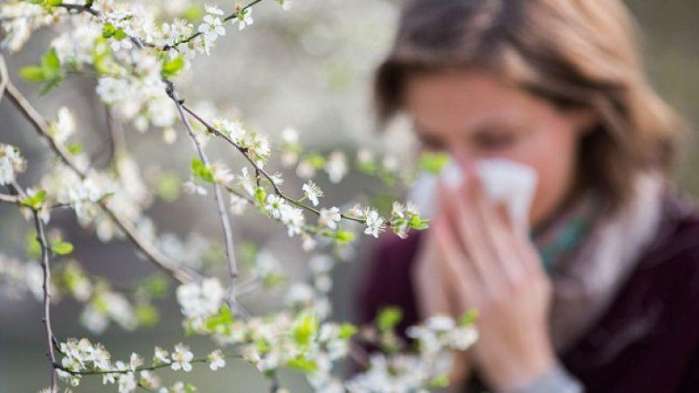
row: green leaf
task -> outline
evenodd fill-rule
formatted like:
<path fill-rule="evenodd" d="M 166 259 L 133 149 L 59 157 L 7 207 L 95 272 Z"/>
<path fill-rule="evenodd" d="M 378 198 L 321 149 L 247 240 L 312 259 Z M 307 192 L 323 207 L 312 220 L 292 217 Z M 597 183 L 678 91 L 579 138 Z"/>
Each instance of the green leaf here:
<path fill-rule="evenodd" d="M 296 343 L 302 346 L 307 346 L 310 344 L 313 337 L 316 333 L 318 328 L 318 322 L 315 316 L 311 314 L 305 314 L 297 321 L 292 331 L 292 335 Z"/>
<path fill-rule="evenodd" d="M 116 33 L 117 29 L 114 25 L 110 23 L 107 23 L 103 25 L 102 33 L 102 37 L 105 38 L 111 38 Z"/>
<path fill-rule="evenodd" d="M 169 287 L 169 283 L 166 278 L 159 274 L 153 274 L 153 275 L 145 279 L 140 283 L 139 287 L 144 290 L 148 297 L 153 298 L 164 298 L 167 294 Z"/>
<path fill-rule="evenodd" d="M 363 162 L 359 162 L 357 166 L 360 172 L 364 173 L 368 175 L 373 175 L 377 173 L 378 169 L 378 168 L 377 164 L 373 161 L 367 161 Z"/>
<path fill-rule="evenodd" d="M 22 205 L 26 206 L 35 210 L 39 210 L 42 206 L 45 200 L 46 196 L 46 191 L 40 190 L 33 195 L 26 197 L 20 201 Z"/>
<path fill-rule="evenodd" d="M 165 201 L 170 202 L 177 200 L 180 194 L 180 189 L 181 181 L 177 175 L 173 173 L 167 173 L 160 176 L 157 187 L 157 192 L 160 198 L 161 198 Z"/>
<path fill-rule="evenodd" d="M 429 221 L 420 217 L 420 216 L 416 215 L 412 215 L 409 220 L 408 224 L 412 229 L 421 230 L 427 229 Z"/>
<path fill-rule="evenodd" d="M 182 17 L 188 21 L 193 23 L 198 21 L 204 16 L 204 11 L 201 5 L 196 4 L 192 4 L 182 13 Z"/>
<path fill-rule="evenodd" d="M 232 325 L 234 321 L 234 317 L 232 312 L 228 305 L 224 304 L 220 308 L 218 313 L 206 319 L 205 326 L 208 331 L 220 333 L 226 335 L 230 334 L 232 329 Z"/>
<path fill-rule="evenodd" d="M 429 380 L 429 386 L 432 388 L 446 388 L 448 387 L 450 383 L 448 374 L 441 374 Z"/>
<path fill-rule="evenodd" d="M 33 65 L 31 66 L 26 66 L 20 69 L 19 73 L 22 78 L 28 81 L 33 82 L 43 82 L 45 79 L 44 73 L 42 68 L 38 66 Z"/>
<path fill-rule="evenodd" d="M 312 360 L 302 356 L 297 357 L 292 359 L 287 362 L 287 367 L 306 373 L 311 373 L 317 371 L 317 364 L 315 360 Z"/>
<path fill-rule="evenodd" d="M 111 48 L 107 43 L 106 39 L 98 37 L 95 41 L 92 54 L 94 67 L 98 74 L 102 75 L 107 74 L 114 72 L 117 67 L 115 63 L 113 62 Z"/>
<path fill-rule="evenodd" d="M 352 232 L 343 230 L 339 230 L 334 233 L 334 237 L 336 241 L 339 245 L 345 245 L 351 243 L 355 238 L 355 234 Z"/>
<path fill-rule="evenodd" d="M 165 61 L 162 65 L 161 72 L 163 76 L 168 78 L 175 76 L 184 68 L 185 62 L 183 56 L 178 56 L 172 59 Z"/>
<path fill-rule="evenodd" d="M 261 187 L 257 187 L 255 191 L 255 198 L 259 205 L 264 206 L 267 195 L 265 189 Z"/>
<path fill-rule="evenodd" d="M 62 281 L 67 289 L 72 293 L 75 294 L 82 284 L 84 284 L 87 280 L 85 274 L 81 268 L 77 263 L 71 261 L 65 265 L 65 269 L 60 276 Z"/>
<path fill-rule="evenodd" d="M 63 256 L 68 255 L 72 253 L 74 248 L 72 244 L 68 242 L 61 240 L 56 241 L 52 242 L 51 247 L 52 252 L 57 255 Z"/>
<path fill-rule="evenodd" d="M 395 307 L 386 307 L 381 310 L 378 315 L 376 321 L 378 327 L 380 331 L 384 332 L 393 330 L 400 322 L 403 316 L 402 312 L 399 308 Z"/>
<path fill-rule="evenodd" d="M 255 341 L 256 350 L 262 354 L 265 354 L 269 352 L 271 348 L 270 349 L 270 345 L 268 341 L 260 338 Z"/>
<path fill-rule="evenodd" d="M 30 3 L 34 4 L 39 5 L 49 10 L 54 7 L 61 5 L 64 2 L 61 0 L 29 0 Z"/>
<path fill-rule="evenodd" d="M 304 161 L 305 161 L 309 164 L 315 169 L 321 169 L 325 166 L 326 160 L 323 156 L 317 153 L 312 153 L 305 157 Z"/>
<path fill-rule="evenodd" d="M 67 148 L 68 152 L 73 155 L 75 155 L 79 154 L 83 151 L 83 147 L 81 144 L 77 143 L 72 143 L 67 146 Z"/>
<path fill-rule="evenodd" d="M 347 340 L 354 336 L 358 331 L 357 327 L 354 325 L 350 323 L 342 323 L 344 324 L 340 325 L 339 332 L 339 337 L 344 340 Z"/>
<path fill-rule="evenodd" d="M 463 327 L 468 326 L 474 324 L 478 317 L 478 310 L 476 309 L 471 309 L 466 311 L 460 319 L 459 321 L 459 325 Z"/>
<path fill-rule="evenodd" d="M 158 310 L 151 304 L 148 303 L 138 304 L 135 311 L 139 326 L 152 327 L 156 325 L 160 318 Z"/>
<path fill-rule="evenodd" d="M 41 254 L 41 245 L 37 238 L 36 231 L 27 231 L 25 238 L 25 249 L 28 256 L 34 258 L 38 258 Z"/>
<path fill-rule="evenodd" d="M 420 157 L 418 163 L 419 168 L 427 172 L 434 174 L 439 174 L 444 167 L 448 164 L 449 160 L 448 154 L 441 152 L 423 152 Z"/>
<path fill-rule="evenodd" d="M 43 95 L 47 93 L 51 90 L 58 86 L 63 80 L 62 76 L 58 76 L 58 77 L 48 80 L 46 84 L 41 88 L 40 94 Z"/>
<path fill-rule="evenodd" d="M 193 174 L 197 177 L 206 182 L 210 183 L 214 183 L 214 178 L 213 173 L 210 168 L 206 165 L 200 160 L 196 158 L 192 160 L 191 169 Z"/>
<path fill-rule="evenodd" d="M 52 48 L 44 54 L 41 59 L 41 67 L 43 70 L 46 79 L 53 79 L 60 75 L 61 68 L 61 64 L 56 51 L 54 48 Z"/>
<path fill-rule="evenodd" d="M 119 41 L 120 41 L 127 38 L 128 37 L 126 33 L 123 29 L 119 28 L 121 29 L 116 30 L 115 34 L 114 32 L 113 38 Z"/>

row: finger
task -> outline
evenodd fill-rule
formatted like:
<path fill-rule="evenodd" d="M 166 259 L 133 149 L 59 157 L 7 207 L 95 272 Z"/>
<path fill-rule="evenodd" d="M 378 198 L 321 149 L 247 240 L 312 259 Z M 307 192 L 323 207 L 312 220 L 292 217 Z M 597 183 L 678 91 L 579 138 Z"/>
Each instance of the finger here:
<path fill-rule="evenodd" d="M 505 229 L 503 235 L 506 239 L 506 243 L 510 245 L 513 252 L 516 256 L 517 264 L 514 264 L 518 274 L 528 274 L 533 273 L 545 275 L 540 256 L 528 235 L 528 233 L 519 231 L 512 220 L 511 216 L 504 205 L 500 205 L 498 209 L 497 215 L 500 216 L 500 222 L 503 223 Z"/>
<path fill-rule="evenodd" d="M 487 239 L 483 220 L 478 212 L 479 208 L 478 203 L 479 195 L 481 192 L 481 185 L 477 177 L 471 173 L 467 173 L 467 180 L 462 186 L 460 190 L 460 198 L 455 202 L 458 217 L 457 222 L 458 231 L 460 238 L 464 245 L 468 257 L 477 272 L 478 277 L 483 283 L 483 287 L 491 291 L 497 290 L 495 283 L 495 279 L 498 272 L 494 270 L 494 266 L 492 262 L 496 257 L 492 251 Z"/>
<path fill-rule="evenodd" d="M 439 260 L 437 245 L 435 239 L 434 230 L 432 229 L 427 232 L 427 238 L 422 248 L 418 257 L 418 264 L 413 272 L 415 285 L 419 295 L 417 300 L 419 313 L 422 318 L 427 318 L 431 316 L 440 314 L 445 315 L 451 314 L 453 306 L 449 299 L 449 290 L 451 286 L 449 281 L 454 279 L 444 274 L 443 264 Z M 441 219 L 437 218 L 433 223 L 433 226 Z"/>
<path fill-rule="evenodd" d="M 497 281 L 490 284 L 497 287 L 504 280 L 507 284 L 512 285 L 521 279 L 525 271 L 518 250 L 518 246 L 513 238 L 511 228 L 508 223 L 509 215 L 504 204 L 497 204 L 484 197 L 482 193 L 477 198 L 478 209 L 477 210 L 483 222 L 484 231 L 489 244 L 495 257 L 491 264 L 492 267 L 491 272 L 497 270 L 494 276 L 485 278 Z"/>
<path fill-rule="evenodd" d="M 460 311 L 458 313 L 470 308 L 478 304 L 480 298 L 479 294 L 483 289 L 481 284 L 478 279 L 471 263 L 469 263 L 465 254 L 463 254 L 458 246 L 458 240 L 443 220 L 439 225 L 434 226 L 436 238 L 438 244 L 445 275 L 454 278 L 454 291 L 456 294 L 456 302 Z"/>

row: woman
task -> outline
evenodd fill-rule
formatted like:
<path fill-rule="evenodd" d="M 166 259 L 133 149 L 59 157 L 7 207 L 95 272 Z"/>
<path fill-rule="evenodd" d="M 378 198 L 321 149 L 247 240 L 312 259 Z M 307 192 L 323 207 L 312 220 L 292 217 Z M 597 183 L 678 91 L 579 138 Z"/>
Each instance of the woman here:
<path fill-rule="evenodd" d="M 469 353 L 459 354 L 452 381 L 464 391 L 478 391 L 477 385 L 494 392 L 603 392 L 650 393 L 699 391 L 699 218 L 694 209 L 675 195 L 667 181 L 682 123 L 650 87 L 639 60 L 631 17 L 620 0 L 412 0 L 404 6 L 394 48 L 377 72 L 375 88 L 381 121 L 400 113 L 408 114 L 425 149 L 448 151 L 467 177 L 459 186 L 440 184 L 439 199 L 432 202 L 440 208 L 428 231 L 404 239 L 384 238 L 376 251 L 362 292 L 361 311 L 363 322 L 371 322 L 380 308 L 391 305 L 403 308 L 402 329 L 430 315 L 445 313 L 457 316 L 475 307 L 480 338 Z M 483 158 L 502 158 L 533 167 L 539 179 L 529 216 L 530 236 L 514 230 L 503 209 L 485 196 L 473 166 Z"/>

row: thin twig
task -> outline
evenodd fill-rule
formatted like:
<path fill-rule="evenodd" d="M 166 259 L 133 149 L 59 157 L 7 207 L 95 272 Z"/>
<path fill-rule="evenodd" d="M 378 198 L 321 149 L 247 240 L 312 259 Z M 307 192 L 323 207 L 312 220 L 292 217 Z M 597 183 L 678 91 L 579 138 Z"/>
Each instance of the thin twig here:
<path fill-rule="evenodd" d="M 141 48 L 145 47 L 159 49 L 163 51 L 167 51 L 171 49 L 176 49 L 180 45 L 188 43 L 202 35 L 202 32 L 197 31 L 189 36 L 173 43 L 160 47 L 152 43 L 143 41 L 136 37 L 131 36 L 127 37 L 138 47 Z M 101 13 L 90 6 L 86 5 L 68 4 L 61 4 L 58 6 L 65 9 L 72 14 L 78 14 L 83 12 L 87 12 L 96 17 L 100 17 Z M 239 14 L 259 3 L 264 0 L 253 0 L 248 4 L 238 9 L 233 13 L 223 18 L 223 23 L 227 22 L 238 17 Z"/>
<path fill-rule="evenodd" d="M 17 196 L 13 195 L 4 194 L 0 194 L 0 202 L 18 205 L 21 203 L 21 198 Z"/>
<path fill-rule="evenodd" d="M 264 168 L 260 167 L 248 153 L 247 149 L 241 146 L 234 141 L 227 135 L 215 127 L 193 111 L 186 104 L 182 103 L 181 105 L 183 109 L 207 129 L 212 134 L 223 139 L 241 153 L 251 166 L 252 165 L 256 172 L 262 175 L 269 183 L 272 187 L 275 194 L 293 205 L 308 211 L 316 215 L 320 216 L 320 210 L 302 203 L 297 200 L 286 195 L 274 181 L 272 177 Z M 365 220 L 344 214 L 340 214 L 342 219 L 353 221 L 364 224 Z"/>
<path fill-rule="evenodd" d="M 212 185 L 214 192 L 214 198 L 216 203 L 224 237 L 225 251 L 229 269 L 230 279 L 229 295 L 228 296 L 229 306 L 233 309 L 235 305 L 235 282 L 238 276 L 238 269 L 235 254 L 233 235 L 229 218 L 220 186 L 215 180 Z M 196 137 L 188 118 L 183 109 L 183 103 L 174 89 L 174 85 L 170 81 L 166 81 L 168 88 L 168 94 L 175 104 L 182 122 L 184 125 L 190 138 L 196 149 L 199 157 L 203 164 L 209 167 L 210 163 L 209 159 L 201 144 Z"/>
<path fill-rule="evenodd" d="M 99 370 L 79 371 L 75 371 L 65 368 L 60 364 L 54 364 L 54 367 L 72 375 L 88 376 L 93 375 L 118 374 L 136 373 L 142 371 L 152 371 L 170 367 L 172 363 L 162 363 L 157 365 L 137 367 L 133 369 L 113 370 Z M 189 363 L 208 363 L 209 361 L 208 356 L 203 358 L 196 358 L 189 361 Z M 229 354 L 224 356 L 224 359 L 238 359 L 243 357 L 239 354 Z"/>
<path fill-rule="evenodd" d="M 165 255 L 152 244 L 140 236 L 132 223 L 118 215 L 108 204 L 107 200 L 100 200 L 97 204 L 109 217 L 143 253 L 155 266 L 180 282 L 188 282 L 199 278 L 196 273 L 177 266 L 175 262 Z M 5 94 L 13 104 L 32 125 L 39 135 L 47 141 L 50 148 L 64 164 L 83 180 L 87 178 L 88 174 L 77 166 L 72 160 L 68 152 L 51 137 L 48 131 L 48 126 L 46 121 L 12 83 L 8 80 L 6 85 Z"/>
<path fill-rule="evenodd" d="M 203 34 L 198 31 L 185 38 L 174 43 L 169 45 L 166 45 L 161 49 L 165 51 L 172 49 L 176 49 L 180 45 L 185 44 L 190 42 Z M 227 16 L 223 19 L 223 23 L 227 22 L 233 19 L 238 17 L 239 13 L 244 12 L 249 8 L 261 2 L 263 0 L 255 0 L 241 8 L 235 12 Z"/>
<path fill-rule="evenodd" d="M 2 99 L 4 95 L 5 91 L 6 88 L 9 81 L 9 76 L 4 58 L 1 54 L 0 57 L 0 103 L 2 103 Z"/>
<path fill-rule="evenodd" d="M 39 215 L 38 209 L 33 207 L 31 210 L 34 222 L 37 237 L 41 250 L 41 262 L 43 275 L 42 284 L 44 313 L 42 321 L 44 325 L 48 351 L 47 356 L 50 362 L 50 393 L 57 393 L 58 383 L 58 377 L 55 366 L 56 360 L 54 349 L 53 340 L 54 336 L 52 328 L 50 309 L 51 296 L 50 293 L 51 272 L 50 267 L 50 248 L 46 234 L 45 226 Z M 18 183 L 14 182 L 10 186 L 11 192 L 15 192 L 22 198 L 28 196 Z"/>
<path fill-rule="evenodd" d="M 84 12 L 87 12 L 94 16 L 99 16 L 100 14 L 98 11 L 87 5 L 71 4 L 60 4 L 57 6 L 66 9 L 69 13 L 76 14 Z"/>

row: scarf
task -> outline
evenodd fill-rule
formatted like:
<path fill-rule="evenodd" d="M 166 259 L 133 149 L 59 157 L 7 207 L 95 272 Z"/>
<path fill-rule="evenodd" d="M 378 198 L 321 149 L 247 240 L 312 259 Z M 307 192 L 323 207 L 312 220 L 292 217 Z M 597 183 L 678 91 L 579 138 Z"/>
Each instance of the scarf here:
<path fill-rule="evenodd" d="M 646 173 L 636 177 L 630 201 L 611 214 L 600 214 L 603 201 L 589 193 L 582 197 L 543 230 L 531 235 L 553 284 L 553 297 L 550 312 L 550 329 L 553 343 L 558 352 L 562 352 L 572 344 L 603 315 L 655 236 L 661 219 L 663 179 L 659 174 Z"/>

